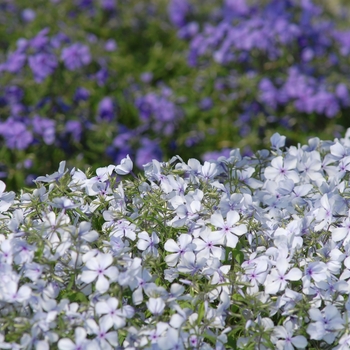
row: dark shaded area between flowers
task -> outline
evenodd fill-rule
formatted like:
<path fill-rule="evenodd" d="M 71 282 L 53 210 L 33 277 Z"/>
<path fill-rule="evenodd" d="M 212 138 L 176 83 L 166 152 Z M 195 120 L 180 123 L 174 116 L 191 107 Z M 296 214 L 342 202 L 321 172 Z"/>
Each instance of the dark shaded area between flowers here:
<path fill-rule="evenodd" d="M 118 164 L 128 153 L 139 167 L 153 159 L 166 159 L 178 153 L 186 160 L 193 157 L 205 160 L 228 154 L 231 148 L 240 147 L 246 155 L 264 146 L 276 130 L 286 135 L 290 143 L 305 142 L 308 137 L 315 134 L 324 139 L 341 136 L 349 125 L 349 75 L 350 31 L 347 25 L 348 9 L 340 6 L 335 12 L 318 1 L 191 1 L 181 0 L 133 1 L 92 0 L 8 1 L 0 3 L 0 174 L 11 190 L 31 185 L 35 175 L 52 172 L 63 158 L 70 167 L 93 168 L 112 162 Z"/>

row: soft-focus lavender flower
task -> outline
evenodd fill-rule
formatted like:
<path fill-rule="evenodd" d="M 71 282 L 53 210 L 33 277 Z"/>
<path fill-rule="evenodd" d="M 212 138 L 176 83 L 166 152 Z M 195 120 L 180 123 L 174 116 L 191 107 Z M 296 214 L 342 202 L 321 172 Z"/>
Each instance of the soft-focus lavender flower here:
<path fill-rule="evenodd" d="M 171 22 L 176 26 L 180 28 L 185 25 L 186 21 L 186 17 L 187 17 L 191 10 L 191 8 L 190 3 L 186 0 L 171 0 L 168 6 L 168 12 Z"/>
<path fill-rule="evenodd" d="M 6 102 L 12 105 L 15 105 L 23 99 L 24 93 L 23 89 L 20 88 L 20 87 L 13 85 L 14 86 L 10 86 L 6 87 L 4 96 L 6 100 Z"/>
<path fill-rule="evenodd" d="M 66 122 L 65 127 L 65 132 L 72 135 L 73 138 L 75 142 L 80 142 L 82 134 L 83 129 L 80 121 L 70 120 Z"/>
<path fill-rule="evenodd" d="M 36 50 L 44 50 L 48 44 L 49 42 L 48 34 L 49 32 L 49 27 L 48 29 L 47 27 L 42 30 L 34 37 L 29 41 L 29 43 L 30 47 Z"/>
<path fill-rule="evenodd" d="M 32 22 L 36 17 L 36 13 L 33 9 L 27 8 L 23 10 L 21 14 L 22 19 L 26 22 Z"/>
<path fill-rule="evenodd" d="M 219 151 L 206 152 L 206 153 L 201 156 L 203 157 L 201 157 L 203 161 L 207 161 L 216 160 L 220 157 L 224 156 L 225 157 L 229 157 L 229 156 L 231 149 L 227 148 L 225 148 Z"/>
<path fill-rule="evenodd" d="M 62 49 L 61 58 L 65 64 L 66 68 L 72 71 L 79 69 L 86 65 L 88 65 L 91 61 L 91 56 L 89 47 L 85 45 L 78 43 L 76 43 Z"/>
<path fill-rule="evenodd" d="M 7 60 L 4 64 L 0 65 L 0 72 L 3 71 L 7 71 L 11 73 L 18 73 L 23 67 L 27 58 L 25 54 L 20 52 L 14 52 L 9 55 Z"/>
<path fill-rule="evenodd" d="M 210 110 L 213 106 L 213 102 L 212 98 L 208 97 L 205 98 L 203 98 L 199 103 L 199 108 L 200 106 L 201 110 L 205 111 Z"/>
<path fill-rule="evenodd" d="M 114 0 L 100 0 L 101 6 L 104 10 L 108 11 L 112 11 L 116 9 L 116 1 Z"/>
<path fill-rule="evenodd" d="M 99 102 L 98 109 L 98 117 L 100 120 L 104 120 L 109 122 L 113 120 L 116 114 L 116 109 L 113 101 L 111 97 L 105 97 Z"/>
<path fill-rule="evenodd" d="M 199 24 L 196 22 L 190 22 L 179 29 L 178 33 L 178 37 L 182 39 L 192 39 L 199 31 Z"/>
<path fill-rule="evenodd" d="M 90 93 L 89 90 L 83 87 L 78 87 L 75 92 L 74 96 L 74 100 L 75 102 L 86 101 L 90 97 Z"/>
<path fill-rule="evenodd" d="M 35 133 L 43 137 L 44 142 L 49 145 L 53 144 L 55 140 L 55 121 L 53 120 L 47 119 L 36 115 L 36 116 L 33 117 L 32 122 L 33 129 L 34 133 Z"/>
<path fill-rule="evenodd" d="M 54 54 L 42 52 L 43 53 L 38 53 L 29 57 L 28 59 L 29 65 L 33 73 L 35 81 L 39 83 L 46 79 L 46 78 L 52 74 L 57 67 L 58 63 L 56 56 Z"/>
<path fill-rule="evenodd" d="M 116 41 L 113 39 L 108 39 L 106 42 L 104 47 L 107 52 L 112 52 L 116 50 L 118 46 L 117 45 Z"/>
<path fill-rule="evenodd" d="M 339 83 L 336 87 L 335 94 L 340 100 L 342 105 L 347 108 L 350 104 L 350 97 L 348 89 L 346 85 L 342 83 Z"/>
<path fill-rule="evenodd" d="M 107 68 L 106 67 L 102 67 L 94 76 L 94 78 L 97 82 L 97 84 L 101 87 L 105 85 L 109 76 L 109 73 Z"/>
<path fill-rule="evenodd" d="M 145 72 L 141 74 L 140 79 L 141 81 L 145 83 L 149 83 L 151 82 L 153 78 L 153 74 L 150 72 Z"/>
<path fill-rule="evenodd" d="M 70 40 L 68 36 L 62 32 L 60 32 L 55 35 L 52 36 L 50 40 L 50 44 L 53 49 L 58 49 L 60 48 L 62 44 L 66 44 L 70 42 Z"/>
<path fill-rule="evenodd" d="M 137 149 L 135 162 L 138 167 L 142 167 L 145 164 L 152 161 L 152 159 L 160 159 L 162 158 L 162 154 L 161 150 L 157 141 L 149 139 L 145 137 L 141 139 L 141 144 L 139 149 L 138 150 Z"/>
<path fill-rule="evenodd" d="M 0 134 L 5 139 L 6 145 L 10 149 L 17 149 L 21 150 L 25 149 L 30 146 L 33 141 L 33 136 L 31 132 L 27 128 L 25 124 L 19 121 L 15 121 L 14 119 L 10 118 L 4 122 L 0 124 Z"/>

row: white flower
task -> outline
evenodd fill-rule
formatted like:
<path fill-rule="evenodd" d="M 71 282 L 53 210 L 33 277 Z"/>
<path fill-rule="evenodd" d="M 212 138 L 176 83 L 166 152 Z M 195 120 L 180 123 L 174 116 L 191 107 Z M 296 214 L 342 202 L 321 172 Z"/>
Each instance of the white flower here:
<path fill-rule="evenodd" d="M 117 165 L 114 170 L 115 170 L 116 173 L 120 175 L 126 175 L 130 173 L 132 171 L 133 167 L 133 163 L 130 158 L 128 154 L 127 157 L 122 159 L 120 165 Z"/>
<path fill-rule="evenodd" d="M 41 176 L 38 177 L 33 181 L 38 182 L 51 182 L 58 181 L 68 170 L 69 169 L 65 170 L 66 161 L 61 161 L 59 165 L 59 170 L 51 175 Z"/>
<path fill-rule="evenodd" d="M 297 158 L 285 158 L 284 160 L 282 156 L 278 156 L 271 161 L 271 166 L 266 167 L 264 174 L 265 174 L 266 179 L 272 180 L 277 182 L 283 180 L 290 179 L 294 181 L 294 183 L 298 183 L 300 181 L 299 177 L 297 173 L 294 169 L 296 168 L 297 162 Z"/>
<path fill-rule="evenodd" d="M 276 349 L 283 350 L 292 350 L 295 348 L 294 347 L 298 349 L 304 349 L 308 345 L 307 340 L 304 336 L 299 335 L 295 336 L 293 336 L 294 333 L 293 324 L 291 321 L 287 321 L 282 325 L 284 326 L 276 326 L 273 331 L 273 335 L 277 338 L 279 339 L 276 343 Z"/>
<path fill-rule="evenodd" d="M 152 313 L 152 314 L 157 316 L 162 314 L 165 307 L 165 303 L 163 299 L 160 297 L 156 298 L 152 298 L 152 297 L 146 302 L 148 310 Z"/>
<path fill-rule="evenodd" d="M 220 213 L 216 213 L 212 215 L 210 221 L 216 227 L 221 229 L 214 232 L 224 236 L 222 238 L 222 243 L 227 246 L 231 248 L 235 248 L 237 244 L 238 240 L 237 236 L 241 236 L 247 232 L 247 228 L 245 224 L 235 225 L 240 219 L 239 214 L 235 211 L 228 211 L 226 222 Z"/>
<path fill-rule="evenodd" d="M 275 294 L 285 289 L 287 285 L 289 280 L 295 281 L 300 280 L 302 276 L 302 272 L 298 268 L 294 268 L 290 269 L 288 273 L 286 273 L 290 266 L 287 260 L 283 258 L 276 260 L 276 268 L 272 269 L 266 279 L 265 284 L 265 292 L 269 294 Z"/>
<path fill-rule="evenodd" d="M 138 234 L 139 241 L 138 239 L 137 246 L 138 249 L 143 251 L 143 255 L 151 255 L 158 258 L 159 254 L 156 245 L 158 245 L 159 241 L 159 239 L 156 233 L 154 232 L 153 231 L 150 237 L 146 231 L 143 231 Z"/>
<path fill-rule="evenodd" d="M 193 251 L 193 250 L 195 246 L 192 242 L 192 236 L 188 234 L 181 234 L 178 238 L 178 243 L 176 243 L 173 239 L 169 239 L 165 242 L 164 247 L 165 250 L 174 254 L 172 254 L 166 255 L 165 260 L 169 266 L 174 266 L 178 263 L 179 259 L 185 252 L 189 251 Z"/>
<path fill-rule="evenodd" d="M 119 302 L 116 298 L 112 297 L 108 299 L 98 302 L 97 303 L 95 307 L 97 315 L 105 314 L 101 319 L 105 318 L 110 319 L 113 323 L 113 324 L 116 329 L 124 327 L 126 323 L 123 312 L 121 309 L 117 309 Z"/>
<path fill-rule="evenodd" d="M 212 232 L 207 226 L 199 235 L 200 238 L 195 238 L 192 243 L 196 246 L 195 250 L 197 253 L 198 260 L 199 259 L 203 258 L 208 259 L 214 256 L 220 260 L 224 257 L 224 252 L 223 248 L 216 246 L 220 244 L 223 234 L 221 233 Z"/>
<path fill-rule="evenodd" d="M 12 192 L 5 192 L 5 190 L 6 186 L 4 182 L 0 180 L 0 214 L 1 212 L 5 212 L 9 209 L 13 202 L 15 197 L 15 193 L 11 191 Z"/>
<path fill-rule="evenodd" d="M 95 334 L 96 336 L 93 341 L 94 343 L 93 345 L 95 350 L 96 349 L 111 350 L 118 345 L 118 333 L 115 331 L 108 332 L 113 325 L 113 321 L 109 318 L 100 318 L 98 326 L 94 319 L 87 319 L 86 323 L 88 327 L 88 334 Z"/>
<path fill-rule="evenodd" d="M 325 340 L 328 344 L 332 344 L 337 335 L 338 331 L 342 330 L 344 327 L 344 321 L 341 316 L 337 308 L 333 305 L 328 305 L 321 311 L 315 308 L 310 309 L 309 312 L 310 319 L 315 322 L 310 323 L 307 329 L 307 333 L 310 335 L 310 339 L 321 340 Z"/>
<path fill-rule="evenodd" d="M 282 136 L 278 133 L 274 133 L 271 137 L 270 140 L 272 148 L 278 149 L 283 147 L 285 146 L 286 136 Z"/>
<path fill-rule="evenodd" d="M 105 276 L 108 276 L 111 281 L 116 281 L 118 274 L 118 269 L 114 266 L 110 266 L 113 262 L 113 257 L 109 254 L 104 254 L 100 253 L 95 257 L 89 259 L 85 264 L 87 270 L 83 271 L 81 276 L 81 280 L 86 283 L 92 283 L 97 277 L 96 288 L 100 293 L 104 293 L 108 290 L 109 286 L 109 282 Z"/>
<path fill-rule="evenodd" d="M 10 303 L 14 303 L 17 302 L 22 303 L 30 298 L 32 292 L 31 288 L 26 285 L 24 285 L 19 288 L 18 289 L 18 284 L 14 281 L 9 281 L 4 284 L 2 292 L 2 296 L 4 300 Z"/>
<path fill-rule="evenodd" d="M 91 343 L 86 337 L 87 334 L 84 328 L 78 326 L 75 330 L 75 341 L 74 343 L 71 339 L 67 338 L 60 339 L 57 345 L 59 350 L 86 350 L 90 349 L 92 350 Z"/>

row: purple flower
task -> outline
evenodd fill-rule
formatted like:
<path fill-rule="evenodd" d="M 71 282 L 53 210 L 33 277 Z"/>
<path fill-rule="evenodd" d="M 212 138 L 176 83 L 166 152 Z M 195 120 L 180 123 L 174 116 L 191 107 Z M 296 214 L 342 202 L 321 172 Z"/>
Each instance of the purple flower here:
<path fill-rule="evenodd" d="M 205 97 L 207 98 L 203 98 L 199 103 L 199 107 L 204 111 L 209 110 L 213 107 L 213 102 L 211 98 L 209 97 Z"/>
<path fill-rule="evenodd" d="M 86 46 L 79 43 L 75 43 L 70 46 L 63 49 L 61 54 L 61 58 L 63 61 L 67 69 L 73 71 L 82 67 L 90 63 L 91 61 L 91 57 L 89 47 Z"/>
<path fill-rule="evenodd" d="M 154 93 L 149 93 L 144 96 L 137 98 L 135 102 L 136 107 L 138 110 L 141 118 L 144 123 L 149 123 L 153 122 L 155 124 L 151 127 L 157 132 L 163 131 L 161 132 L 166 135 L 170 135 L 174 132 L 175 124 L 181 115 L 181 112 L 177 106 L 171 101 L 168 98 L 172 93 L 171 89 L 164 88 L 162 92 L 163 96 L 160 96 Z"/>
<path fill-rule="evenodd" d="M 227 158 L 231 155 L 230 154 L 231 149 L 225 148 L 219 151 L 206 152 L 202 157 L 201 157 L 203 161 L 217 160 L 218 158 L 223 156 Z"/>
<path fill-rule="evenodd" d="M 103 9 L 107 11 L 111 11 L 115 10 L 116 6 L 115 4 L 115 0 L 100 0 L 101 4 L 101 6 Z"/>
<path fill-rule="evenodd" d="M 94 78 L 96 79 L 98 85 L 101 87 L 105 85 L 109 75 L 108 74 L 108 69 L 104 67 L 103 67 L 95 74 Z"/>
<path fill-rule="evenodd" d="M 345 31 L 343 32 L 339 31 L 335 31 L 333 36 L 340 46 L 340 53 L 344 56 L 345 56 L 349 55 L 350 51 L 350 31 Z"/>
<path fill-rule="evenodd" d="M 144 165 L 149 162 L 153 159 L 161 159 L 162 155 L 162 153 L 158 144 L 156 141 L 148 139 L 149 138 L 144 137 L 141 141 L 141 145 L 137 152 L 136 153 L 136 158 L 135 162 L 136 164 L 140 169 Z"/>
<path fill-rule="evenodd" d="M 332 118 L 336 116 L 338 114 L 340 107 L 339 109 L 339 104 L 336 98 L 333 94 L 326 91 L 319 91 L 314 97 L 314 103 L 316 112 L 320 114 L 325 114 L 328 118 Z"/>
<path fill-rule="evenodd" d="M 56 56 L 50 53 L 46 53 L 42 52 L 44 53 L 38 53 L 34 55 L 29 57 L 29 65 L 33 73 L 35 81 L 39 83 L 45 80 L 45 78 L 53 73 L 56 68 L 58 64 Z"/>
<path fill-rule="evenodd" d="M 336 86 L 335 95 L 339 98 L 341 102 L 344 107 L 348 107 L 350 104 L 350 97 L 349 92 L 346 85 L 342 83 L 341 83 Z"/>
<path fill-rule="evenodd" d="M 78 87 L 75 92 L 74 99 L 75 102 L 86 101 L 90 97 L 90 93 L 87 89 L 82 87 Z"/>
<path fill-rule="evenodd" d="M 238 17 L 244 16 L 248 14 L 250 10 L 248 5 L 247 5 L 245 0 L 225 0 L 224 5 L 224 13 L 225 19 L 230 20 L 233 18 Z"/>
<path fill-rule="evenodd" d="M 190 22 L 182 27 L 178 32 L 178 37 L 182 39 L 192 39 L 199 31 L 199 24 L 196 22 Z"/>
<path fill-rule="evenodd" d="M 47 145 L 51 145 L 55 140 L 55 121 L 43 118 L 39 116 L 35 116 L 32 121 L 33 129 L 33 131 L 43 137 L 44 141 Z"/>
<path fill-rule="evenodd" d="M 67 43 L 70 41 L 67 35 L 61 32 L 60 32 L 53 36 L 52 36 L 50 41 L 51 47 L 56 49 L 60 48 L 62 44 Z"/>
<path fill-rule="evenodd" d="M 116 50 L 117 48 L 117 44 L 115 40 L 114 39 L 111 39 L 107 40 L 104 47 L 107 52 L 112 52 Z"/>
<path fill-rule="evenodd" d="M 24 9 L 21 14 L 22 19 L 26 22 L 31 22 L 36 18 L 36 14 L 34 10 L 29 8 L 25 9 Z"/>
<path fill-rule="evenodd" d="M 122 149 L 126 147 L 128 143 L 135 135 L 135 133 L 131 130 L 129 130 L 123 126 L 119 126 L 119 133 L 115 138 L 113 141 L 113 145 L 114 147 Z"/>
<path fill-rule="evenodd" d="M 142 82 L 146 83 L 150 83 L 152 81 L 153 77 L 153 73 L 149 72 L 145 72 L 141 74 L 140 79 Z"/>
<path fill-rule="evenodd" d="M 6 62 L 2 66 L 2 68 L 0 68 L 0 72 L 2 70 L 7 71 L 11 73 L 17 73 L 21 70 L 24 65 L 26 60 L 26 56 L 24 53 L 18 52 L 14 52 L 9 55 L 9 56 Z"/>
<path fill-rule="evenodd" d="M 49 42 L 49 38 L 47 36 L 49 32 L 49 28 L 45 28 L 39 32 L 35 37 L 31 39 L 29 43 L 30 47 L 36 50 L 44 50 Z"/>
<path fill-rule="evenodd" d="M 21 101 L 23 98 L 24 94 L 23 89 L 17 86 L 7 86 L 5 90 L 5 97 L 8 103 L 15 103 Z"/>
<path fill-rule="evenodd" d="M 32 132 L 28 131 L 26 126 L 24 123 L 13 120 L 11 117 L 3 123 L 0 123 L 0 134 L 4 137 L 6 142 L 6 146 L 10 149 L 17 149 L 22 150 L 27 148 L 32 143 L 33 139 Z"/>
<path fill-rule="evenodd" d="M 98 115 L 99 119 L 103 120 L 110 121 L 115 117 L 115 107 L 112 98 L 108 97 L 104 97 L 100 102 L 98 106 Z"/>
<path fill-rule="evenodd" d="M 186 24 L 186 17 L 189 13 L 191 9 L 189 2 L 186 0 L 171 0 L 169 5 L 168 8 L 168 12 L 171 22 L 176 26 L 180 28 Z"/>
<path fill-rule="evenodd" d="M 259 82 L 260 96 L 261 100 L 267 105 L 272 108 L 275 109 L 277 108 L 278 100 L 278 91 L 273 84 L 270 79 L 266 78 L 264 78 Z"/>
<path fill-rule="evenodd" d="M 79 121 L 71 120 L 65 124 L 65 132 L 71 134 L 75 142 L 79 142 L 81 138 L 82 132 L 82 126 L 80 122 Z"/>

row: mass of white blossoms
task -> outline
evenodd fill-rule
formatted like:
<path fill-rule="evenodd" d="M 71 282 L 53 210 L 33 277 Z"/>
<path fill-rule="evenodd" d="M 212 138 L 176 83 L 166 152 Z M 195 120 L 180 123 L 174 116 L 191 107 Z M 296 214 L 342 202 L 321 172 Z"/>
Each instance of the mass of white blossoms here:
<path fill-rule="evenodd" d="M 35 181 L 37 188 L 19 193 L 7 192 L 4 183 L 0 181 L 0 349 L 150 349 L 154 350 L 187 349 L 350 349 L 350 185 L 350 129 L 343 140 L 322 141 L 317 138 L 310 139 L 308 145 L 285 148 L 285 137 L 275 133 L 271 139 L 271 150 L 261 150 L 251 157 L 242 157 L 238 149 L 232 150 L 229 157 L 203 163 L 191 158 L 186 164 L 179 156 L 163 163 L 154 160 L 144 166 L 144 174 L 134 175 L 132 161 L 128 156 L 120 164 L 100 168 L 93 174 L 75 169 L 67 170 L 63 161 L 55 174 L 38 177 Z"/>

